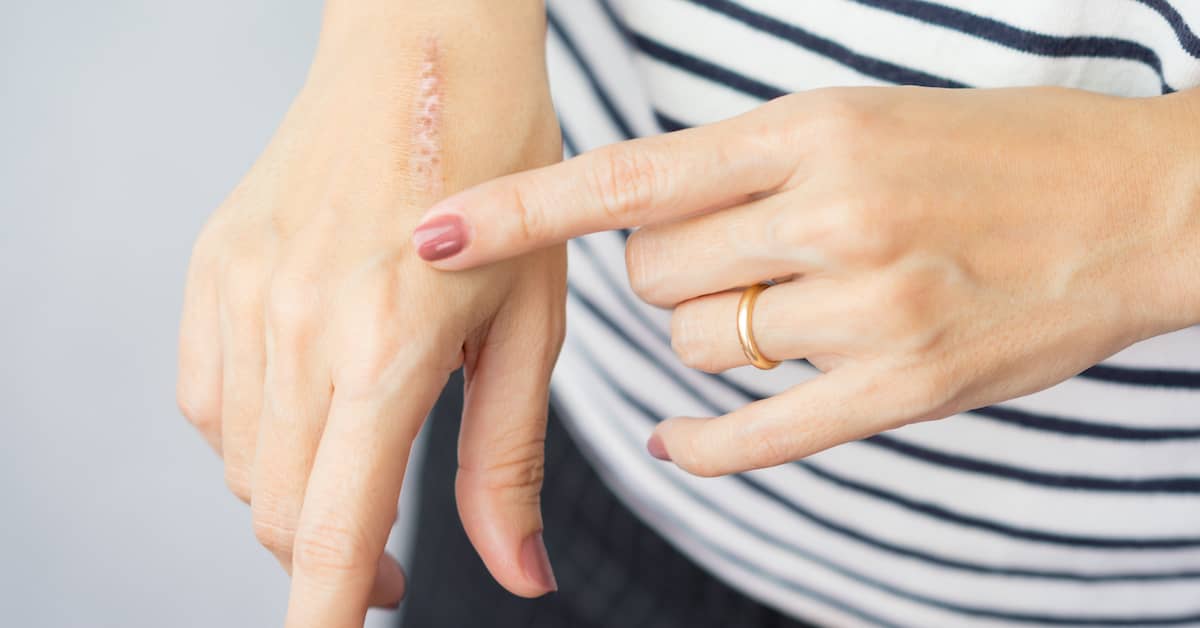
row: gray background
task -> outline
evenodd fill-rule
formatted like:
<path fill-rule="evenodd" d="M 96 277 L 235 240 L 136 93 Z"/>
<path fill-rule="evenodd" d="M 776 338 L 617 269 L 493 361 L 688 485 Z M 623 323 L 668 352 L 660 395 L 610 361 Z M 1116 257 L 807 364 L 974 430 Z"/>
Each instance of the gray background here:
<path fill-rule="evenodd" d="M 175 334 L 190 243 L 206 217 L 256 158 L 303 80 L 319 27 L 320 0 L 24 0 L 4 0 L 0 10 L 0 318 L 0 625 L 27 627 L 254 627 L 280 625 L 286 600 L 287 578 L 251 535 L 248 509 L 225 492 L 219 462 L 178 414 L 174 405 Z"/>

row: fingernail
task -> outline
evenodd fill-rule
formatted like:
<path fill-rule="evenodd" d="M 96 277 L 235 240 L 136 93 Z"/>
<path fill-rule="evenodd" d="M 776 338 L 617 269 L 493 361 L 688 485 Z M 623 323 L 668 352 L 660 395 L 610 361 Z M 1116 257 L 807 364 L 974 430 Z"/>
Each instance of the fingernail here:
<path fill-rule="evenodd" d="M 656 433 L 648 439 L 646 446 L 649 453 L 654 457 L 663 461 L 671 461 L 671 458 L 665 446 L 661 437 Z"/>
<path fill-rule="evenodd" d="M 418 226 L 412 235 L 412 240 L 417 249 L 418 255 L 426 261 L 435 261 L 444 259 L 460 253 L 467 244 L 467 231 L 463 220 L 460 216 L 453 214 L 445 214 L 430 219 Z"/>
<path fill-rule="evenodd" d="M 521 551 L 521 559 L 526 575 L 540 585 L 548 592 L 553 592 L 558 590 L 557 584 L 544 542 L 542 532 L 538 531 L 525 539 Z"/>

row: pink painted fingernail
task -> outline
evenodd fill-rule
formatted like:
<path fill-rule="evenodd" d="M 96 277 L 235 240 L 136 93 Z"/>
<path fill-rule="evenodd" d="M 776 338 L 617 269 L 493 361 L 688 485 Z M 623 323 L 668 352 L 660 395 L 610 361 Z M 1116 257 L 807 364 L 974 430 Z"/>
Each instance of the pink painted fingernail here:
<path fill-rule="evenodd" d="M 461 252 L 467 243 L 467 232 L 465 224 L 460 216 L 453 214 L 445 214 L 428 220 L 417 227 L 412 236 L 412 240 L 417 249 L 418 256 L 429 262 L 445 259 Z"/>
<path fill-rule="evenodd" d="M 653 434 L 649 439 L 646 446 L 649 453 L 654 457 L 663 461 L 671 461 L 671 458 L 661 437 L 657 434 Z"/>
<path fill-rule="evenodd" d="M 558 591 L 558 587 L 544 542 L 542 532 L 538 531 L 526 538 L 521 549 L 521 560 L 523 569 L 527 576 L 536 582 L 548 592 Z"/>

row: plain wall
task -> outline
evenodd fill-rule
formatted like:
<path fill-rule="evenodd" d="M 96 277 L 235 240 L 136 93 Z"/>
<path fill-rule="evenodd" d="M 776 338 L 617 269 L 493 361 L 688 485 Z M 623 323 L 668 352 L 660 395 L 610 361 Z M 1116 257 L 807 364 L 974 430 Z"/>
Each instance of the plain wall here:
<path fill-rule="evenodd" d="M 5 0 L 0 9 L 0 398 L 0 625 L 18 627 L 257 627 L 282 625 L 287 579 L 251 534 L 248 509 L 225 491 L 220 462 L 178 414 L 174 401 L 177 320 L 190 244 L 205 219 L 260 153 L 301 83 L 317 39 L 320 0 Z"/>

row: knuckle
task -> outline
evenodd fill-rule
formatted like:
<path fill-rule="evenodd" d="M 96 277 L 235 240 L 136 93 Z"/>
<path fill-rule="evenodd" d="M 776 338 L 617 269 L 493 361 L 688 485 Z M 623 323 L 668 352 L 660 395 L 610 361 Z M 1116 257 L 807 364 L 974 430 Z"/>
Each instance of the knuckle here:
<path fill-rule="evenodd" d="M 197 262 L 208 263 L 216 261 L 221 257 L 225 247 L 225 243 L 229 240 L 224 218 L 228 212 L 224 207 L 219 207 L 212 215 L 192 244 L 191 252 L 192 260 Z"/>
<path fill-rule="evenodd" d="M 765 207 L 762 221 L 738 221 L 733 223 L 733 228 L 726 234 L 732 246 L 747 256 L 760 254 L 764 251 L 774 255 L 788 256 L 794 253 L 798 247 L 810 247 L 814 244 L 812 220 L 800 212 L 791 211 L 787 204 L 772 199 L 764 201 L 770 205 Z M 750 247 L 763 247 L 756 251 Z"/>
<path fill-rule="evenodd" d="M 831 213 L 830 220 L 831 241 L 838 254 L 847 261 L 873 265 L 883 264 L 895 258 L 899 251 L 899 244 L 891 227 L 885 202 L 856 195 L 837 204 Z"/>
<path fill-rule="evenodd" d="M 725 470 L 719 466 L 712 456 L 708 455 L 692 441 L 688 440 L 682 447 L 673 446 L 672 456 L 676 463 L 690 473 L 699 477 L 709 478 L 718 477 L 724 474 Z M 682 449 L 681 455 L 675 455 L 674 449 Z"/>
<path fill-rule="evenodd" d="M 927 321 L 928 309 L 925 305 L 922 289 L 919 283 L 904 275 L 894 275 L 881 280 L 873 298 L 874 310 L 884 315 L 883 328 L 891 337 L 912 337 Z"/>
<path fill-rule="evenodd" d="M 363 399 L 382 389 L 390 379 L 389 375 L 400 361 L 395 354 L 386 354 L 382 351 L 369 351 L 344 358 L 336 367 L 334 374 L 334 387 L 340 391 L 342 395 L 349 399 Z"/>
<path fill-rule="evenodd" d="M 535 201 L 538 197 L 538 187 L 534 184 L 524 181 L 514 187 L 513 193 L 520 234 L 527 242 L 540 242 L 547 236 L 549 229 L 548 217 L 543 209 L 543 204 Z"/>
<path fill-rule="evenodd" d="M 422 364 L 448 374 L 460 365 L 461 352 L 456 350 L 462 341 L 461 328 L 453 323 L 433 326 L 423 325 L 417 312 L 406 310 L 405 304 L 411 302 L 411 294 L 406 298 L 403 281 L 389 273 L 381 273 L 378 278 L 367 281 L 346 296 L 344 306 L 338 304 L 331 327 L 341 349 L 333 365 L 335 386 L 351 397 L 369 394 L 403 384 L 404 374 L 411 364 Z"/>
<path fill-rule="evenodd" d="M 838 150 L 844 150 L 865 140 L 865 135 L 872 123 L 872 117 L 869 109 L 864 103 L 857 90 L 832 88 L 813 91 L 810 95 L 812 111 L 811 121 L 813 125 L 805 130 L 810 135 L 809 142 L 815 137 L 819 145 Z"/>
<path fill-rule="evenodd" d="M 189 423 L 202 432 L 218 427 L 220 420 L 220 399 L 210 394 L 197 392 L 188 386 L 180 385 L 177 391 L 176 399 L 179 410 Z"/>
<path fill-rule="evenodd" d="M 910 416 L 920 419 L 929 419 L 938 418 L 946 413 L 944 409 L 950 407 L 958 397 L 961 385 L 958 379 L 948 370 L 935 365 L 927 365 L 916 372 L 909 382 L 907 403 Z"/>
<path fill-rule="evenodd" d="M 715 372 L 721 369 L 710 342 L 706 341 L 705 335 L 706 331 L 698 311 L 701 306 L 691 303 L 686 303 L 675 309 L 671 319 L 671 343 L 672 349 L 682 363 L 688 367 L 708 372 Z"/>
<path fill-rule="evenodd" d="M 637 224 L 640 209 L 656 198 L 663 185 L 661 178 L 665 171 L 658 166 L 657 159 L 639 147 L 609 146 L 597 152 L 595 165 L 587 170 L 587 184 L 593 197 L 610 220 L 618 224 L 630 225 Z"/>
<path fill-rule="evenodd" d="M 774 155 L 785 155 L 791 153 L 789 149 L 795 146 L 789 134 L 785 129 L 795 128 L 795 104 L 803 97 L 799 94 L 789 94 L 768 101 L 748 114 L 738 119 L 742 132 L 730 139 L 736 149 L 728 154 L 734 155 L 745 150 Z"/>
<path fill-rule="evenodd" d="M 337 365 L 334 375 L 334 387 L 349 399 L 363 399 L 381 391 L 391 379 L 390 375 L 401 361 L 396 354 L 387 354 L 381 350 L 363 352 L 342 358 L 341 363 Z"/>
<path fill-rule="evenodd" d="M 309 331 L 316 327 L 316 321 L 320 308 L 320 295 L 319 288 L 315 281 L 305 275 L 285 271 L 279 274 L 271 281 L 267 303 L 267 323 L 278 341 L 286 342 L 302 342 L 307 338 Z"/>
<path fill-rule="evenodd" d="M 222 276 L 223 298 L 234 311 L 251 311 L 260 308 L 264 296 L 263 263 L 260 257 L 252 254 L 233 253 L 227 256 Z"/>
<path fill-rule="evenodd" d="M 545 471 L 544 458 L 544 439 L 540 438 L 509 445 L 502 445 L 493 448 L 488 461 L 479 467 L 473 467 L 460 463 L 458 481 L 463 486 L 477 486 L 487 491 L 504 494 L 515 500 L 534 504 L 538 502 Z"/>
<path fill-rule="evenodd" d="M 354 328 L 362 335 L 351 344 L 344 345 L 345 351 L 337 360 L 333 368 L 334 385 L 348 398 L 362 398 L 393 390 L 404 383 L 410 365 L 417 364 L 449 374 L 460 365 L 461 351 L 447 351 L 443 347 L 452 347 L 452 343 L 444 342 L 436 344 L 430 339 L 413 336 L 405 339 L 400 331 L 394 327 L 368 324 Z"/>
<path fill-rule="evenodd" d="M 712 427 L 707 429 L 691 430 L 676 434 L 669 447 L 672 458 L 680 467 L 692 474 L 701 477 L 716 477 L 729 472 L 720 462 L 719 452 L 728 451 L 730 430 Z"/>
<path fill-rule="evenodd" d="M 714 478 L 719 477 L 724 474 L 715 464 L 707 460 L 701 459 L 694 459 L 688 465 L 684 467 L 688 472 L 696 476 L 704 478 Z"/>
<path fill-rule="evenodd" d="M 226 485 L 230 491 L 240 500 L 246 503 L 250 503 L 251 499 L 251 487 L 250 474 L 248 470 L 239 465 L 230 464 L 226 464 L 224 477 Z"/>
<path fill-rule="evenodd" d="M 761 119 L 765 125 L 763 130 L 769 134 L 777 134 L 781 124 L 795 118 L 796 109 L 812 98 L 812 94 L 821 93 L 821 89 L 811 91 L 785 94 L 769 100 L 753 111 L 757 112 L 756 119 Z"/>
<path fill-rule="evenodd" d="M 745 436 L 748 447 L 748 460 L 754 467 L 759 468 L 773 466 L 787 462 L 789 458 L 787 454 L 788 450 L 779 434 L 764 430 L 757 430 Z"/>
<path fill-rule="evenodd" d="M 625 268 L 629 275 L 629 286 L 640 298 L 650 279 L 650 265 L 647 258 L 649 253 L 646 235 L 641 231 L 637 231 L 629 235 L 629 239 L 625 241 Z"/>
<path fill-rule="evenodd" d="M 741 132 L 735 134 L 724 144 L 715 149 L 721 152 L 716 156 L 731 164 L 745 154 L 771 155 L 773 159 L 793 162 L 805 152 L 801 149 L 813 141 L 804 130 L 805 125 L 797 123 L 797 111 L 808 96 L 801 94 L 788 94 L 774 99 L 738 119 Z M 783 188 L 800 174 L 793 168 L 781 168 L 777 179 L 764 186 L 763 190 Z"/>
<path fill-rule="evenodd" d="M 294 536 L 293 553 L 293 564 L 297 570 L 302 570 L 312 574 L 336 577 L 369 569 L 375 562 L 362 531 L 350 525 L 331 521 L 300 527 Z"/>
<path fill-rule="evenodd" d="M 642 300 L 653 305 L 668 306 L 675 304 L 667 302 L 662 279 L 660 246 L 654 237 L 643 230 L 639 230 L 630 236 L 626 248 L 626 264 L 631 290 Z"/>
<path fill-rule="evenodd" d="M 848 243 L 858 243 L 873 236 L 876 228 L 874 221 L 874 208 L 858 196 L 843 200 L 837 207 L 833 216 L 834 220 L 833 228 L 835 232 L 842 236 L 841 241 Z"/>
<path fill-rule="evenodd" d="M 641 298 L 651 279 L 652 267 L 648 260 L 648 246 L 646 242 L 646 236 L 639 230 L 630 235 L 626 243 L 625 255 L 626 259 L 626 266 L 631 289 Z"/>
<path fill-rule="evenodd" d="M 881 329 L 895 340 L 901 340 L 905 350 L 922 353 L 935 345 L 941 336 L 945 325 L 944 317 L 949 303 L 945 296 L 946 273 L 935 266 L 930 267 L 920 264 L 906 264 L 880 277 L 873 296 L 872 310 L 882 313 Z"/>
<path fill-rule="evenodd" d="M 252 525 L 254 534 L 259 543 L 272 552 L 286 555 L 290 555 L 295 541 L 296 531 L 295 522 L 277 513 L 257 507 L 252 507 Z"/>
<path fill-rule="evenodd" d="M 212 233 L 211 229 L 206 228 L 197 238 L 192 245 L 190 253 L 190 260 L 193 265 L 205 265 L 210 264 L 216 255 L 217 246 L 215 237 Z"/>
<path fill-rule="evenodd" d="M 926 286 L 924 281 L 910 273 L 894 272 L 881 281 L 877 297 L 880 308 L 885 311 L 907 315 L 915 313 L 921 309 L 920 305 L 923 299 Z"/>

